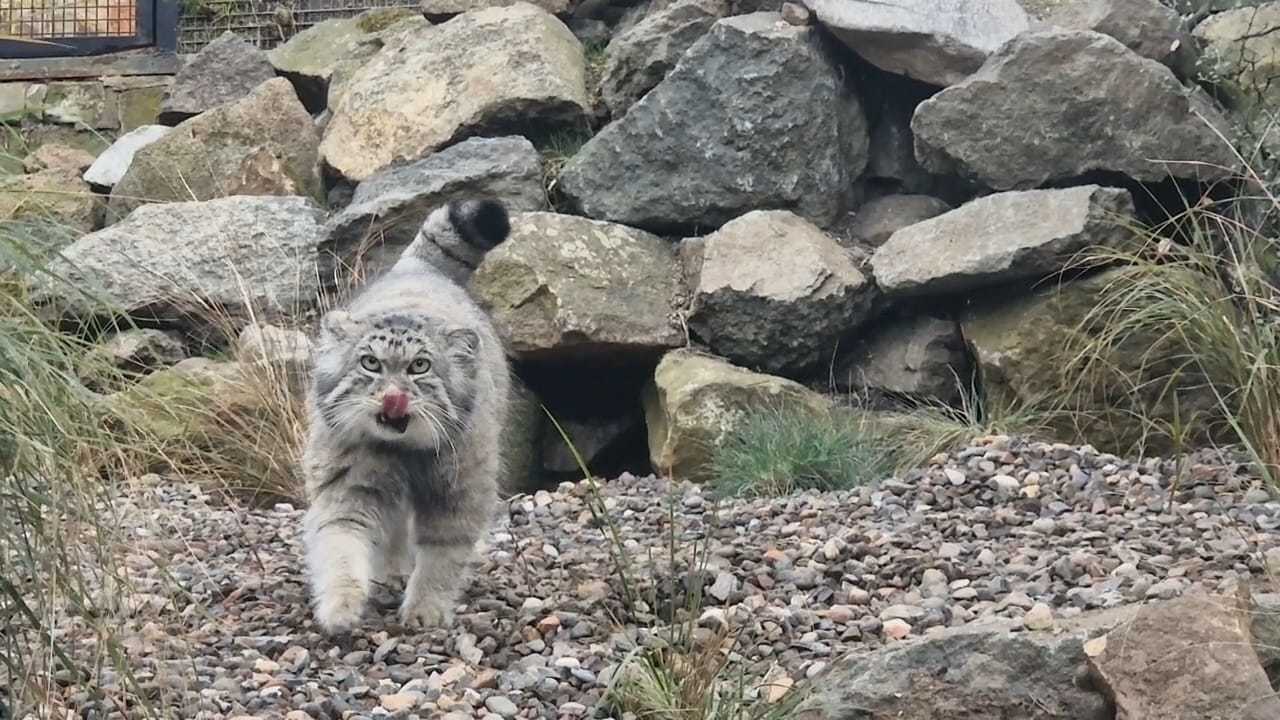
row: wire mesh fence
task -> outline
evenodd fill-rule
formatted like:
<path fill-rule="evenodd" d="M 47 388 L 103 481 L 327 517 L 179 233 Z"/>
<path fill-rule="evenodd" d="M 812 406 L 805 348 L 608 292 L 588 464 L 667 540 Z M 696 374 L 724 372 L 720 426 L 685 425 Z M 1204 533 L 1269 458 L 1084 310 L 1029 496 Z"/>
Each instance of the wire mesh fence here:
<path fill-rule="evenodd" d="M 36 39 L 111 38 L 130 37 L 138 34 L 138 0 L 0 0 L 0 35 L 11 38 Z"/>
<path fill-rule="evenodd" d="M 179 27 L 178 48 L 179 53 L 194 53 L 227 30 L 264 49 L 275 47 L 299 32 L 324 20 L 351 17 L 370 9 L 401 7 L 417 8 L 421 0 L 295 0 L 291 3 L 277 0 L 185 0 Z"/>

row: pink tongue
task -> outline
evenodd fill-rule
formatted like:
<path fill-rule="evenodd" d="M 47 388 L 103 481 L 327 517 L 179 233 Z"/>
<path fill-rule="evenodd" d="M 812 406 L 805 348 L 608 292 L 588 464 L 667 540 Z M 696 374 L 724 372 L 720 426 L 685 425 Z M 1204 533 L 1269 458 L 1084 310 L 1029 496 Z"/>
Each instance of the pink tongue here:
<path fill-rule="evenodd" d="M 409 395 L 402 393 L 389 393 L 383 396 L 382 407 L 382 414 L 389 419 L 397 419 L 405 417 L 408 413 L 409 403 Z"/>

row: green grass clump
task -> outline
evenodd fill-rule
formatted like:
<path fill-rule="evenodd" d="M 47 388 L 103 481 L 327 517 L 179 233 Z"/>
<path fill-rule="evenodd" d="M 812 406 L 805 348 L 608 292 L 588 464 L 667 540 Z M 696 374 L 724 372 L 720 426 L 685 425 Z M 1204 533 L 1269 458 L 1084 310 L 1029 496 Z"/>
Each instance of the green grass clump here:
<path fill-rule="evenodd" d="M 1280 488 L 1280 236 L 1280 200 L 1258 175 L 1248 175 L 1242 182 L 1251 192 L 1225 201 L 1203 200 L 1166 221 L 1150 227 L 1135 228 L 1144 242 L 1134 252 L 1100 251 L 1096 258 L 1124 265 L 1117 279 L 1108 285 L 1087 323 L 1101 328 L 1078 353 L 1070 369 L 1087 378 L 1093 368 L 1108 366 L 1114 354 L 1135 338 L 1158 338 L 1151 346 L 1158 348 L 1164 373 L 1144 379 L 1144 385 L 1173 386 L 1186 374 L 1201 379 L 1214 402 L 1213 417 L 1186 418 L 1182 423 L 1214 424 L 1251 454 L 1268 483 Z M 1177 434 L 1181 430 L 1157 419 L 1149 421 L 1168 434 Z"/>
<path fill-rule="evenodd" d="M 788 408 L 762 408 L 749 413 L 740 425 L 713 451 L 711 472 L 713 487 L 722 495 L 767 497 L 784 495 L 803 490 L 840 490 L 859 486 L 892 474 L 896 465 L 896 457 L 892 446 L 866 414 L 838 409 L 824 413 Z"/>

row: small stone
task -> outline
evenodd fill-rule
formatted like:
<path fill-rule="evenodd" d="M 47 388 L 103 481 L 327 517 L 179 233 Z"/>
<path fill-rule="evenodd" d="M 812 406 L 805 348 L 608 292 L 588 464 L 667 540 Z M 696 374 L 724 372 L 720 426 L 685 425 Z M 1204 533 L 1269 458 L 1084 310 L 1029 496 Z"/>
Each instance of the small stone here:
<path fill-rule="evenodd" d="M 917 621 L 923 618 L 926 614 L 926 610 L 921 607 L 913 605 L 894 605 L 884 609 L 879 615 L 879 618 L 887 623 L 892 620 Z"/>
<path fill-rule="evenodd" d="M 1052 610 L 1046 603 L 1037 603 L 1023 616 L 1023 625 L 1030 630 L 1046 630 L 1052 628 L 1054 624 L 1054 619 Z"/>
<path fill-rule="evenodd" d="M 1057 528 L 1057 524 L 1052 518 L 1038 518 L 1032 523 L 1031 528 L 1035 532 L 1046 535 L 1052 535 L 1056 533 Z"/>
<path fill-rule="evenodd" d="M 426 696 L 422 692 L 414 691 L 410 691 L 380 696 L 380 706 L 392 713 L 409 711 L 418 708 L 423 702 Z"/>
<path fill-rule="evenodd" d="M 253 662 L 253 667 L 256 672 L 267 674 L 269 675 L 277 673 L 281 668 L 280 664 L 267 658 L 258 658 Z"/>
<path fill-rule="evenodd" d="M 900 640 L 905 638 L 912 632 L 912 626 L 903 620 L 899 619 L 892 619 L 884 622 L 882 630 L 885 637 L 894 640 Z"/>
<path fill-rule="evenodd" d="M 954 486 L 959 486 L 965 484 L 966 480 L 965 474 L 953 468 L 943 469 L 948 481 Z"/>
<path fill-rule="evenodd" d="M 727 602 L 731 594 L 737 590 L 738 586 L 738 582 L 736 578 L 733 574 L 725 572 L 720 572 L 717 576 L 713 584 L 707 588 L 708 595 L 722 602 Z"/>
<path fill-rule="evenodd" d="M 505 718 L 511 718 L 516 716 L 519 712 L 519 708 L 508 698 L 501 696 L 491 696 L 485 700 L 484 705 L 486 709 Z"/>
<path fill-rule="evenodd" d="M 811 24 L 812 20 L 812 14 L 809 9 L 799 3 L 786 2 L 782 4 L 781 11 L 782 19 L 791 25 L 802 26 Z"/>

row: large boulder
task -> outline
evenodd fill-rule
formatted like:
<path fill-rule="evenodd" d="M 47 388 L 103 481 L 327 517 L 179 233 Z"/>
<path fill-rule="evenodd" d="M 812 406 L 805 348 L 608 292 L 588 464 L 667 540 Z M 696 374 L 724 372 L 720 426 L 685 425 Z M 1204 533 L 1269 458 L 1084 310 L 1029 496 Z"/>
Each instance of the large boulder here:
<path fill-rule="evenodd" d="M 866 318 L 874 292 L 871 284 L 840 245 L 816 226 L 788 211 L 753 211 L 728 223 L 702 240 L 701 252 L 694 259 L 696 273 L 688 322 L 690 329 L 715 352 L 741 365 L 787 375 L 804 375 L 829 363 L 841 339 Z"/>
<path fill-rule="evenodd" d="M 661 81 L 693 43 L 700 39 L 714 23 L 729 13 L 729 0 L 679 0 L 647 15 L 637 24 L 613 37 L 607 48 L 607 57 L 601 80 L 601 97 L 615 118 L 621 117 L 629 106 L 641 98 Z"/>
<path fill-rule="evenodd" d="M 165 94 L 160 107 L 159 123 L 166 125 L 174 125 L 213 108 L 243 98 L 265 81 L 275 77 L 275 73 L 264 52 L 230 31 L 226 31 L 203 48 L 180 69 Z"/>
<path fill-rule="evenodd" d="M 54 249 L 79 235 L 93 230 L 102 215 L 101 197 L 93 193 L 91 187 L 80 178 L 80 171 L 73 168 L 51 168 L 24 175 L 0 175 L 0 226 L 25 225 L 32 228 L 32 232 L 18 231 L 19 235 L 30 236 L 32 241 L 42 242 L 42 249 Z"/>
<path fill-rule="evenodd" d="M 877 286 L 889 297 L 932 295 L 962 292 L 1012 281 L 1039 279 L 1058 272 L 1069 266 L 1080 252 L 1094 246 L 1119 246 L 1132 232 L 1122 224 L 1133 215 L 1133 202 L 1128 190 L 1088 185 L 1073 188 L 1000 193 L 978 198 L 957 209 L 898 230 L 873 254 L 871 261 Z"/>
<path fill-rule="evenodd" d="M 893 396 L 903 396 L 913 399 L 952 402 L 970 385 L 968 361 L 963 337 L 957 322 L 921 315 L 909 318 L 895 318 L 880 325 L 876 330 L 860 340 L 837 364 L 834 380 L 840 389 L 871 390 Z"/>
<path fill-rule="evenodd" d="M 1134 411 L 1161 423 L 1195 418 L 1196 438 L 1204 439 L 1219 411 L 1216 396 L 1185 362 L 1185 358 L 1157 333 L 1134 334 L 1116 345 L 1100 365 L 1081 366 L 1079 353 L 1092 344 L 1100 329 L 1095 311 L 1109 293 L 1125 288 L 1127 270 L 1119 267 L 1067 283 L 1048 283 L 1036 293 L 991 298 L 968 306 L 961 317 L 963 332 L 979 371 L 987 399 L 1001 407 L 1041 408 L 1065 401 L 1068 410 L 1076 411 L 1055 429 L 1064 437 L 1075 437 L 1111 452 L 1127 452 L 1150 429 L 1133 422 Z M 1150 452 L 1159 438 L 1147 438 Z"/>
<path fill-rule="evenodd" d="M 801 385 L 785 378 L 753 372 L 733 365 L 722 359 L 688 350 L 676 350 L 665 355 L 656 368 L 653 379 L 642 394 L 651 465 L 656 470 L 679 480 L 705 480 L 714 451 L 755 410 L 777 409 L 784 406 L 817 413 L 829 412 L 830 406 L 826 399 Z"/>
<path fill-rule="evenodd" d="M 404 22 L 422 30 L 430 25 L 418 12 L 407 8 L 373 8 L 354 17 L 329 19 L 316 24 L 291 37 L 287 42 L 269 51 L 266 57 L 276 71 L 293 82 L 305 106 L 312 112 L 318 112 L 326 108 L 330 82 L 337 70 L 354 62 L 365 61 L 381 48 L 379 38 L 387 29 Z"/>
<path fill-rule="evenodd" d="M 977 73 L 920 104 L 912 121 L 918 159 L 932 172 L 958 174 L 997 190 L 1028 189 L 1097 172 L 1121 173 L 1141 182 L 1159 182 L 1171 178 L 1210 180 L 1227 176 L 1235 162 L 1231 147 L 1213 129 L 1227 127 L 1224 117 L 1198 94 L 1186 91 L 1169 68 L 1138 55 L 1113 38 L 1091 31 L 1047 31 L 1022 34 L 995 53 Z"/>
<path fill-rule="evenodd" d="M 207 316 L 206 309 L 242 318 L 252 314 L 263 318 L 296 313 L 310 306 L 317 296 L 316 253 L 323 213 L 311 200 L 299 197 L 238 196 L 207 201 L 142 206 L 122 222 L 80 238 L 50 265 L 51 274 L 67 282 L 35 281 L 34 299 L 72 317 L 87 318 L 108 310 L 179 326 L 199 325 L 214 331 L 220 319 Z"/>
<path fill-rule="evenodd" d="M 109 189 L 118 183 L 126 173 L 138 151 L 162 138 L 173 129 L 163 125 L 144 125 L 120 136 L 105 150 L 99 155 L 84 173 L 83 179 L 91 185 Z"/>
<path fill-rule="evenodd" d="M 392 52 L 404 41 L 425 32 L 432 24 L 421 15 L 402 16 L 393 13 L 392 9 L 379 10 L 371 10 L 364 14 L 366 27 L 369 33 L 347 54 L 336 62 L 328 78 L 324 107 L 331 109 L 335 107 L 351 79 L 371 58 L 385 50 Z M 383 20 L 395 19 L 388 23 Z"/>
<path fill-rule="evenodd" d="M 652 357 L 663 350 L 683 344 L 684 337 L 671 319 L 678 290 L 679 273 L 674 249 L 661 238 L 633 228 L 567 215 L 538 212 L 514 215 L 509 239 L 487 253 L 472 277 L 470 286 L 478 301 L 490 312 L 498 329 L 516 353 L 527 359 L 561 358 L 578 359 L 592 355 Z"/>
<path fill-rule="evenodd" d="M 504 127 L 547 130 L 583 126 L 588 109 L 582 46 L 562 22 L 531 4 L 520 2 L 507 7 L 496 7 L 472 12 L 404 38 L 392 52 L 380 52 L 353 74 L 335 104 L 320 147 L 324 162 L 339 175 L 359 182 L 398 160 L 413 160 L 478 131 Z"/>
<path fill-rule="evenodd" d="M 150 372 L 174 365 L 188 357 L 184 341 L 178 333 L 147 328 L 134 328 L 115 333 L 91 349 L 78 369 L 79 378 L 86 387 L 96 392 L 107 392 L 120 389 L 116 384 L 133 376 Z"/>
<path fill-rule="evenodd" d="M 1055 3 L 1045 15 L 1045 21 L 1051 25 L 1071 30 L 1091 30 L 1111 36 L 1138 54 L 1184 72 L 1189 70 L 1194 61 L 1192 40 L 1183 29 L 1180 14 L 1157 0 L 1075 0 L 1071 2 Z"/>
<path fill-rule="evenodd" d="M 238 195 L 319 196 L 320 186 L 315 164 L 319 137 L 312 121 L 287 79 L 274 78 L 258 86 L 242 99 L 209 110 L 179 125 L 161 138 L 137 150 L 125 174 L 113 188 L 109 205 L 110 220 L 118 220 L 145 203 L 202 200 Z"/>
<path fill-rule="evenodd" d="M 1087 671 L 1086 643 L 1122 624 L 1133 611 L 1101 611 L 1044 632 L 1022 632 L 1019 621 L 995 620 L 937 630 L 925 637 L 894 643 L 879 649 L 852 655 L 835 666 L 793 716 L 797 720 L 936 720 L 942 718 L 1013 718 L 1020 720 L 1111 720 L 1115 717 L 1103 695 L 1080 681 Z"/>
<path fill-rule="evenodd" d="M 816 28 L 784 24 L 776 13 L 757 13 L 722 19 L 689 49 L 661 83 L 628 109 L 626 115 L 597 134 L 570 160 L 558 178 L 558 188 L 570 204 L 589 216 L 658 231 L 710 229 L 755 208 L 788 209 L 822 226 L 833 222 L 845 207 L 853 182 L 866 164 L 868 138 L 861 104 L 842 81 L 843 74 L 824 48 Z"/>
<path fill-rule="evenodd" d="M 1261 106 L 1275 108 L 1280 101 L 1280 91 L 1276 78 L 1280 73 L 1280 2 L 1268 2 L 1255 7 L 1234 9 L 1211 16 L 1195 27 L 1193 33 L 1203 46 L 1200 71 L 1203 76 L 1213 82 L 1222 97 L 1234 108 L 1249 109 Z"/>
<path fill-rule="evenodd" d="M 1280 699 L 1275 695 L 1251 642 L 1250 606 L 1238 597 L 1194 593 L 1171 601 L 1148 604 L 1125 625 L 1110 632 L 1089 655 L 1089 666 L 1115 704 L 1116 719 L 1160 718 L 1170 720 L 1269 720 L 1280 717 Z"/>
<path fill-rule="evenodd" d="M 1017 0 L 900 0 L 891 3 L 878 0 L 804 0 L 821 22 L 838 38 L 872 64 L 886 71 L 941 86 L 957 83 L 978 69 L 988 57 L 1006 42 L 1029 27 L 1029 19 Z"/>
<path fill-rule="evenodd" d="M 471 138 L 411 163 L 394 166 L 376 173 L 358 185 L 350 202 L 326 224 L 322 258 L 334 257 L 340 265 L 368 275 L 389 267 L 415 236 L 430 211 L 453 200 L 483 195 L 500 198 L 511 212 L 540 210 L 546 206 L 541 160 L 535 147 L 523 137 Z M 465 280 L 479 260 L 478 251 L 462 257 L 456 248 L 438 248 L 435 263 L 456 280 Z"/>

